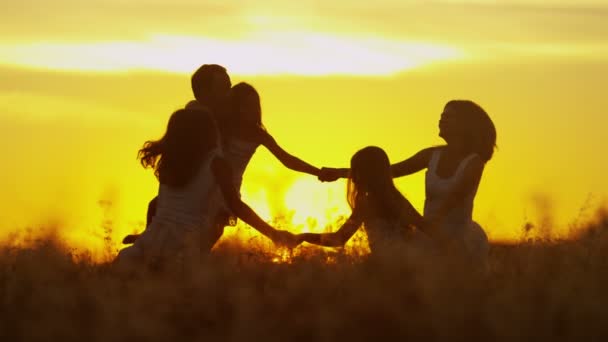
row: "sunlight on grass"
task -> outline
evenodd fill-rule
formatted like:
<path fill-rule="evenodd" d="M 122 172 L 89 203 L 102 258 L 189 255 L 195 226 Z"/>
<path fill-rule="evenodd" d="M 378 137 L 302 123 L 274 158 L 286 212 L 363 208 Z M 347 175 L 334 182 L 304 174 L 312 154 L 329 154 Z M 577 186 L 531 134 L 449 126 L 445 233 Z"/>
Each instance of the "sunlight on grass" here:
<path fill-rule="evenodd" d="M 1 336 L 7 340 L 77 340 L 86 339 L 121 340 L 240 340 L 253 338 L 266 341 L 305 340 L 384 340 L 429 337 L 433 340 L 457 339 L 480 340 L 576 340 L 584 336 L 593 340 L 608 336 L 605 321 L 607 275 L 608 219 L 605 213 L 596 222 L 586 227 L 575 239 L 558 241 L 537 241 L 508 245 L 493 244 L 490 256 L 490 272 L 485 275 L 471 272 L 466 266 L 448 258 L 416 259 L 406 252 L 372 258 L 336 251 L 316 249 L 307 254 L 294 255 L 283 249 L 277 255 L 243 242 L 233 241 L 218 245 L 212 256 L 193 267 L 178 266 L 169 269 L 141 270 L 133 274 L 119 273 L 108 264 L 95 264 L 84 254 L 77 258 L 74 251 L 53 236 L 43 236 L 22 247 L 0 246 L 0 308 Z"/>

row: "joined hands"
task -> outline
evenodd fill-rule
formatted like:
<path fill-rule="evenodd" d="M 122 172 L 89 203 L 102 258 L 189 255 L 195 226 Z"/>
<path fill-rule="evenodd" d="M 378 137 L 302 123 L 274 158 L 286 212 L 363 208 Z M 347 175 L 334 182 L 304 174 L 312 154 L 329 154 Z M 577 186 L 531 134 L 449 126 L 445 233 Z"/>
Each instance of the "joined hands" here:
<path fill-rule="evenodd" d="M 304 241 L 300 235 L 296 235 L 287 231 L 278 230 L 271 236 L 272 240 L 276 245 L 286 247 L 291 249 L 296 247 Z"/>
<path fill-rule="evenodd" d="M 323 166 L 320 170 L 318 177 L 318 180 L 322 182 L 332 182 L 337 180 L 341 177 L 341 173 L 340 169 L 324 167 Z"/>

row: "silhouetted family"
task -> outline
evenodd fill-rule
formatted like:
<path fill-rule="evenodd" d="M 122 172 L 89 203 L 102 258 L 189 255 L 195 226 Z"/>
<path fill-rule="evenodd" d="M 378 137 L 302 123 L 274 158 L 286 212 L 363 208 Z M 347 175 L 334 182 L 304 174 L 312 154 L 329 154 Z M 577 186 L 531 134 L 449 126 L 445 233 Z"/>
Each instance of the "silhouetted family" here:
<path fill-rule="evenodd" d="M 194 260 L 208 254 L 222 235 L 225 227 L 240 219 L 279 245 L 293 247 L 303 242 L 325 246 L 343 246 L 361 226 L 366 232 L 372 254 L 394 249 L 415 248 L 433 251 L 449 250 L 462 256 L 474 266 L 485 267 L 489 246 L 485 232 L 472 218 L 474 200 L 485 165 L 492 157 L 496 140 L 496 130 L 488 114 L 476 103 L 466 100 L 453 100 L 445 105 L 439 121 L 439 136 L 445 140 L 445 145 L 423 149 L 410 158 L 392 165 L 383 149 L 373 146 L 363 148 L 352 156 L 349 168 L 318 168 L 284 151 L 263 125 L 260 97 L 255 88 L 245 82 L 232 86 L 225 67 L 213 64 L 202 65 L 191 77 L 194 99 L 170 116 L 164 136 L 159 140 L 147 141 L 137 155 L 143 167 L 153 169 L 160 183 L 157 196 L 149 203 L 146 228 L 142 234 L 126 236 L 124 243 L 133 243 L 119 252 L 115 263 L 125 268 L 188 259 Z M 273 228 L 241 200 L 240 191 L 243 175 L 251 158 L 261 144 L 288 168 L 316 176 L 321 181 L 334 181 L 340 178 L 348 178 L 347 199 L 353 212 L 336 232 L 295 234 Z M 412 174 L 427 168 L 425 182 L 426 197 L 422 216 L 394 185 L 393 178 Z"/>

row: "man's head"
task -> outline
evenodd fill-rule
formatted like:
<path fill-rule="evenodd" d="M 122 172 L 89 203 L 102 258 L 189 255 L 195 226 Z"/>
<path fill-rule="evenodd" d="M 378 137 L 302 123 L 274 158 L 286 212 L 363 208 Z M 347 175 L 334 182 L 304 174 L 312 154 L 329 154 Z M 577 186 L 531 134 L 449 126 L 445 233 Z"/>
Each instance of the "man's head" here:
<path fill-rule="evenodd" d="M 225 68 L 216 64 L 205 64 L 195 71 L 191 78 L 192 91 L 196 100 L 214 109 L 220 103 L 221 103 L 228 94 L 231 87 L 231 83 L 230 78 Z"/>

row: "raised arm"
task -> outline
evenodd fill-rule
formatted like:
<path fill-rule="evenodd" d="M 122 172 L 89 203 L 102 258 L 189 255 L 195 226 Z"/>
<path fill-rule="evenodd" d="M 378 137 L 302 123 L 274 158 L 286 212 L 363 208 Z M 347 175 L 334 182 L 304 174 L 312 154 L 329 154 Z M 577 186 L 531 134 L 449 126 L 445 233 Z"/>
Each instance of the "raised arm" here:
<path fill-rule="evenodd" d="M 237 192 L 232 181 L 232 171 L 228 163 L 223 158 L 217 157 L 212 161 L 212 171 L 215 179 L 218 183 L 222 194 L 230 210 L 239 218 L 270 239 L 286 244 L 295 244 L 295 241 L 288 241 L 290 233 L 276 230 L 257 215 L 247 204 L 242 201 Z"/>
<path fill-rule="evenodd" d="M 420 151 L 413 156 L 407 159 L 392 165 L 391 166 L 391 171 L 394 178 L 396 178 L 412 174 L 427 168 L 431 158 L 433 152 L 435 148 L 431 147 Z"/>
<path fill-rule="evenodd" d="M 362 223 L 362 219 L 353 213 L 346 222 L 342 225 L 338 231 L 330 233 L 323 233 L 319 234 L 313 233 L 304 233 L 295 236 L 300 241 L 305 241 L 313 244 L 330 247 L 342 247 L 354 234 L 358 230 Z"/>
<path fill-rule="evenodd" d="M 280 147 L 274 138 L 267 132 L 263 131 L 261 134 L 261 142 L 283 165 L 292 170 L 296 171 L 310 174 L 315 176 L 319 176 L 319 169 L 296 157 L 290 154 Z"/>

